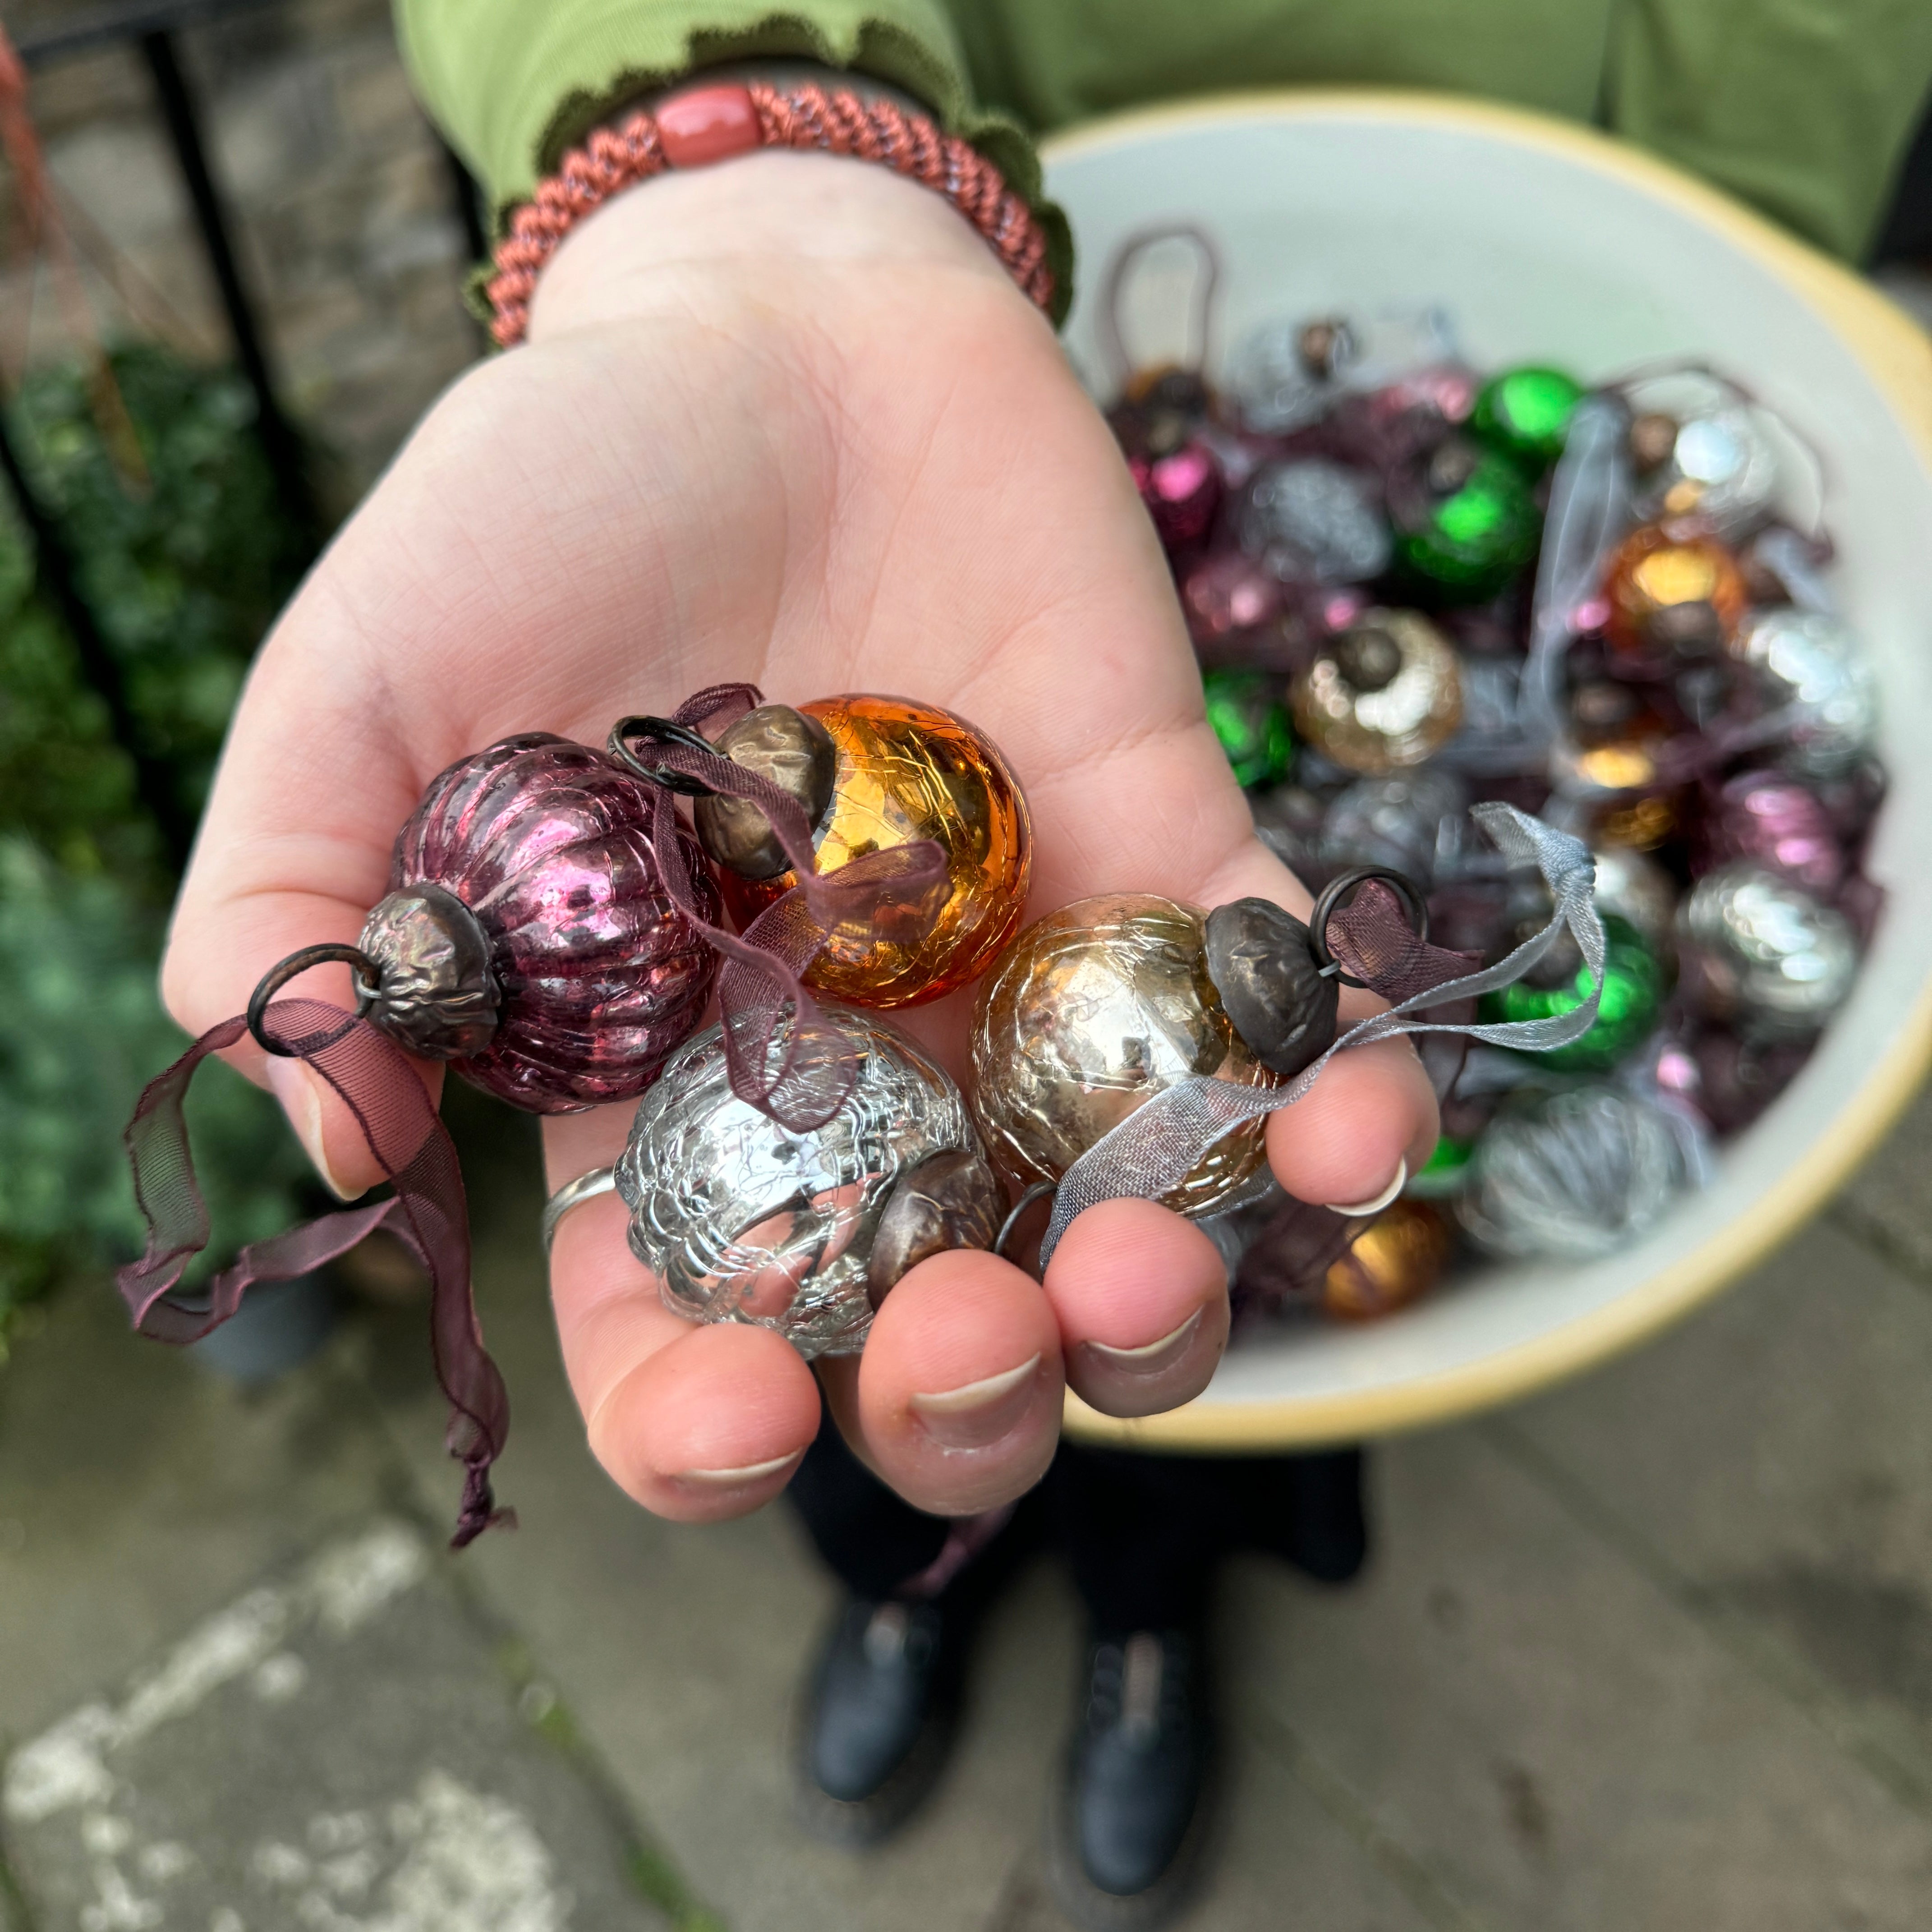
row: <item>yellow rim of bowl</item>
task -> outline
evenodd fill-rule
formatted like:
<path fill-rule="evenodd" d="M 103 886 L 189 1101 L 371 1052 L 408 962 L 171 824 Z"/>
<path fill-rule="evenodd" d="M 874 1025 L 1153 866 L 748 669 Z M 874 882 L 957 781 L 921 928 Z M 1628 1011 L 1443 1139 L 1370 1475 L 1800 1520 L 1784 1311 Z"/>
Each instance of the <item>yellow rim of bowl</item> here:
<path fill-rule="evenodd" d="M 1813 1216 L 1868 1156 L 1912 1097 L 1932 1063 L 1932 977 L 1928 977 L 1889 1046 L 1810 1152 L 1759 1207 L 1610 1304 L 1538 1336 L 1475 1361 L 1374 1388 L 1270 1401 L 1195 1402 L 1162 1415 L 1130 1420 L 1105 1417 L 1068 1392 L 1064 1419 L 1067 1433 L 1085 1442 L 1166 1451 L 1241 1452 L 1358 1440 L 1438 1424 L 1522 1396 L 1634 1347 L 1707 1300 L 1767 1256 Z M 1343 88 L 1244 93 L 1110 117 L 1049 141 L 1042 151 L 1048 165 L 1169 130 L 1256 118 L 1374 120 L 1470 130 L 1573 162 L 1624 182 L 1708 228 L 1780 279 L 1829 326 L 1863 365 L 1932 471 L 1932 338 L 1870 284 L 1713 188 L 1597 131 L 1522 110 L 1428 93 Z"/>

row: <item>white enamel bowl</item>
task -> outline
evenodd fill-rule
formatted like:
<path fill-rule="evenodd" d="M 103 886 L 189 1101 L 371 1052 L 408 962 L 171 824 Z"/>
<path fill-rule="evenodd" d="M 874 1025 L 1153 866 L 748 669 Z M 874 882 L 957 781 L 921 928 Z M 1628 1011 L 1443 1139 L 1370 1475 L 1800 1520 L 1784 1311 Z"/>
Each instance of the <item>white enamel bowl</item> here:
<path fill-rule="evenodd" d="M 1882 752 L 1892 782 L 1869 861 L 1888 904 L 1854 994 L 1798 1078 L 1755 1126 L 1724 1150 L 1718 1177 L 1638 1245 L 1594 1264 L 1498 1266 L 1378 1326 L 1311 1328 L 1234 1351 L 1202 1398 L 1169 1415 L 1124 1424 L 1069 1401 L 1069 1430 L 1086 1439 L 1228 1452 L 1357 1438 L 1432 1423 L 1522 1395 L 1633 1346 L 1710 1297 L 1792 1234 L 1874 1148 L 1932 1060 L 1932 341 L 1866 284 L 1716 192 L 1616 142 L 1541 118 L 1426 95 L 1324 92 L 1231 98 L 1091 124 L 1048 148 L 1047 187 L 1070 214 L 1084 273 L 1066 340 L 1077 365 L 1102 390 L 1108 382 L 1093 322 L 1097 282 L 1123 238 L 1164 221 L 1192 221 L 1214 235 L 1226 261 L 1215 354 L 1265 319 L 1436 302 L 1446 306 L 1476 367 L 1553 360 L 1592 380 L 1662 356 L 1702 356 L 1738 377 L 1816 445 L 1826 466 L 1837 593 L 1868 649 L 1884 690 Z"/>

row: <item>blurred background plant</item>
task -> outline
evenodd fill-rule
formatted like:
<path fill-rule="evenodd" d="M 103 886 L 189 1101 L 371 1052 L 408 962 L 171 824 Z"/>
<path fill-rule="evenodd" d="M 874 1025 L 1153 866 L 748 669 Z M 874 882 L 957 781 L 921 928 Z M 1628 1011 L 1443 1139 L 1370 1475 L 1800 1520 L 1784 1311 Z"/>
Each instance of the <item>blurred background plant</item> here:
<path fill-rule="evenodd" d="M 40 505 L 58 526 L 123 691 L 136 746 L 116 742 L 108 706 L 87 680 L 74 640 L 39 587 L 32 544 L 16 514 L 0 516 L 0 1348 L 11 1313 L 73 1271 L 138 1253 L 142 1238 L 118 1136 L 140 1090 L 185 1043 L 158 999 L 156 966 L 174 881 L 164 840 L 137 793 L 134 751 L 158 768 L 184 820 L 191 824 L 203 804 L 224 732 L 256 644 L 306 560 L 306 538 L 284 514 L 254 429 L 253 396 L 239 378 L 148 342 L 120 346 L 104 360 L 118 404 L 103 407 L 103 368 L 78 360 L 32 371 L 10 412 L 16 446 Z M 217 1236 L 215 1258 L 288 1224 L 302 1206 L 305 1166 L 268 1097 L 224 1068 L 197 1080 L 189 1117 Z"/>

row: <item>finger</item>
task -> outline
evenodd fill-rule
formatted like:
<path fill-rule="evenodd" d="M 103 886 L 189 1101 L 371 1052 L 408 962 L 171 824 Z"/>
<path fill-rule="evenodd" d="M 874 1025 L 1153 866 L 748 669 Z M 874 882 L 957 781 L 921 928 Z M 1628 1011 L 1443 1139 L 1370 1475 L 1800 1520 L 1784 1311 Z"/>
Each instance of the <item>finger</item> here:
<path fill-rule="evenodd" d="M 589 1444 L 602 1466 L 628 1496 L 656 1514 L 681 1522 L 710 1522 L 741 1515 L 761 1505 L 783 1488 L 817 1431 L 820 1400 L 810 1372 L 790 1346 L 769 1330 L 730 1324 L 695 1325 L 664 1307 L 656 1282 L 628 1251 L 622 1202 L 606 1196 L 573 1210 L 560 1226 L 552 1256 L 552 1294 L 567 1376 L 586 1421 Z"/>
<path fill-rule="evenodd" d="M 817 1429 L 819 1410 L 810 1375 L 790 1346 L 766 1330 L 726 1324 L 702 1329 L 664 1305 L 658 1282 L 630 1252 L 623 1202 L 608 1194 L 573 1209 L 557 1226 L 551 1257 L 552 1295 L 566 1372 L 584 1418 L 592 1451 L 625 1492 L 656 1512 L 680 1520 L 717 1520 L 757 1508 L 784 1486 Z M 551 1190 L 614 1162 L 622 1153 L 634 1109 L 619 1104 L 544 1120 L 546 1175 Z M 684 1343 L 727 1330 L 732 1338 L 686 1349 Z"/>
<path fill-rule="evenodd" d="M 1088 1404 L 1108 1414 L 1136 1417 L 1161 1412 L 1192 1399 L 1206 1387 L 1226 1345 L 1229 1317 L 1226 1267 L 1216 1248 L 1198 1228 L 1152 1202 L 1124 1199 L 1101 1203 L 1076 1217 L 1059 1244 L 1046 1273 L 1043 1287 L 1060 1328 L 1068 1382 Z"/>
<path fill-rule="evenodd" d="M 1016 1267 L 982 1252 L 957 1251 L 935 1256 L 910 1270 L 893 1289 L 874 1320 L 849 1400 L 835 1376 L 829 1383 L 835 1414 L 860 1454 L 889 1485 L 916 1507 L 939 1514 L 971 1514 L 1012 1500 L 1037 1481 L 1051 1461 L 1057 1442 L 1064 1388 L 1059 1328 L 1039 1286 Z"/>

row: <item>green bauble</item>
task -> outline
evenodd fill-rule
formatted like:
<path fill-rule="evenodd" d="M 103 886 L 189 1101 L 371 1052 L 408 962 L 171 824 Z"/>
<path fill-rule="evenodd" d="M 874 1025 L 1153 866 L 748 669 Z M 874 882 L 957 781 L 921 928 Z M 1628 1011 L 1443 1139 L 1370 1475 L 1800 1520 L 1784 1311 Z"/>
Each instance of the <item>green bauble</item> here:
<path fill-rule="evenodd" d="M 1204 671 L 1203 681 L 1207 716 L 1232 766 L 1238 783 L 1244 788 L 1270 785 L 1282 781 L 1291 767 L 1294 747 L 1288 716 L 1282 702 L 1280 681 L 1262 671 L 1246 668 L 1216 667 Z"/>
<path fill-rule="evenodd" d="M 1629 923 L 1613 914 L 1602 918 L 1607 942 L 1604 987 L 1598 1019 L 1588 1033 L 1568 1046 L 1535 1053 L 1537 1061 L 1556 1070 L 1596 1072 L 1608 1070 L 1624 1059 L 1650 1035 L 1666 990 L 1664 971 L 1656 955 Z M 1588 966 L 1580 966 L 1574 982 L 1550 988 L 1520 982 L 1483 998 L 1480 1016 L 1486 1021 L 1525 1022 L 1568 1013 L 1587 1000 L 1592 982 Z"/>
<path fill-rule="evenodd" d="M 1540 518 L 1530 485 L 1515 462 L 1492 451 L 1484 451 L 1456 489 L 1431 504 L 1420 520 L 1400 531 L 1396 554 L 1408 569 L 1454 601 L 1480 601 L 1498 592 L 1533 556 L 1540 537 Z"/>
<path fill-rule="evenodd" d="M 1424 1198 L 1438 1198 L 1457 1192 L 1462 1186 L 1474 1143 L 1444 1133 L 1440 1136 L 1428 1161 L 1410 1177 L 1406 1191 L 1412 1196 Z"/>
<path fill-rule="evenodd" d="M 1486 444 L 1517 460 L 1533 473 L 1539 473 L 1562 454 L 1571 418 L 1584 393 L 1582 386 L 1567 373 L 1552 368 L 1531 365 L 1508 370 L 1492 378 L 1478 394 L 1470 422 L 1470 431 Z"/>

